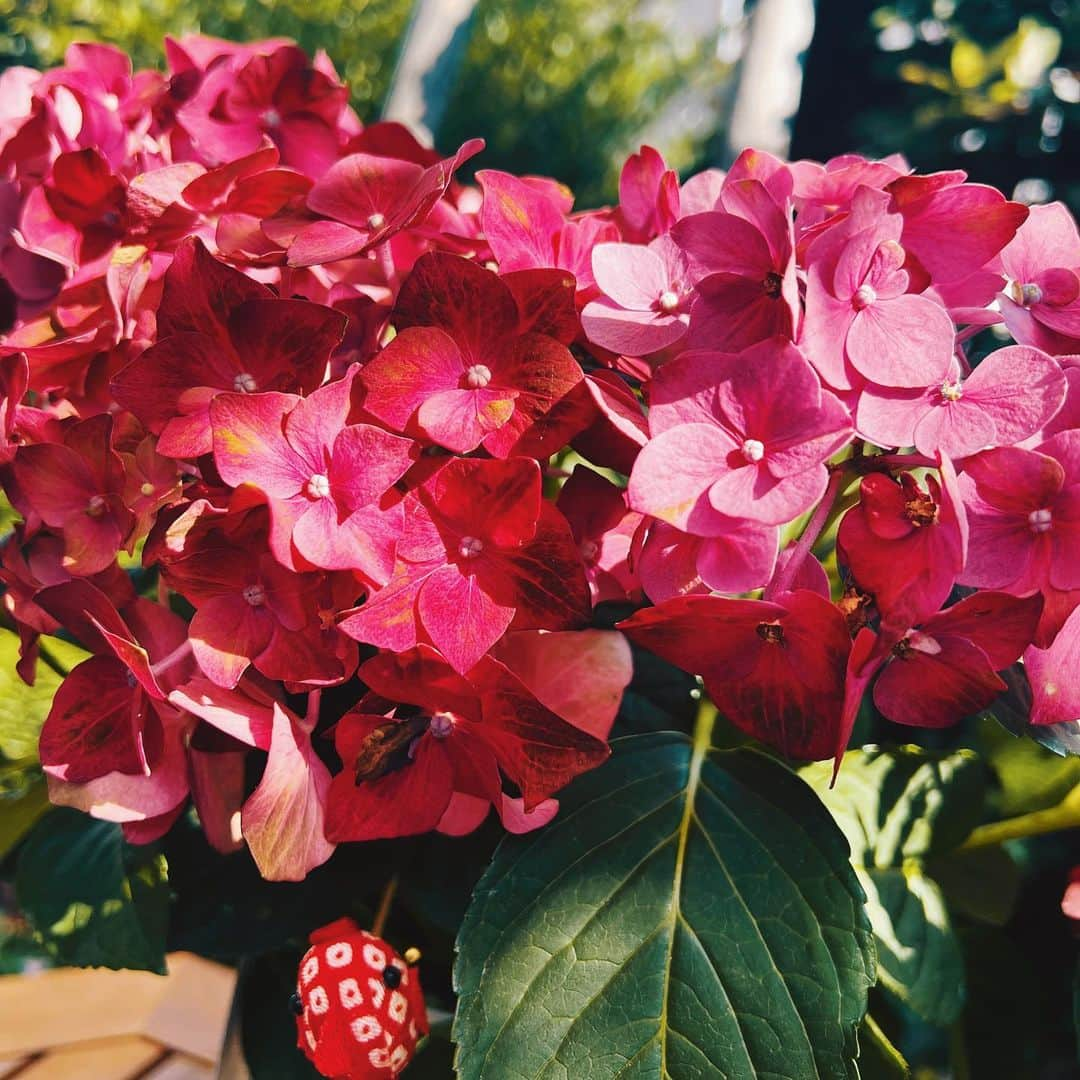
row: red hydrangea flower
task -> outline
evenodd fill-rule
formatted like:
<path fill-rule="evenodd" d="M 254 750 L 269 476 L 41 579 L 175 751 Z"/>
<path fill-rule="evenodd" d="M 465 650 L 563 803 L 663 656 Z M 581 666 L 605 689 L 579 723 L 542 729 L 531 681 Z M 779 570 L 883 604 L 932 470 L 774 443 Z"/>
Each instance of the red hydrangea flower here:
<path fill-rule="evenodd" d="M 506 461 L 452 460 L 405 500 L 405 524 L 391 581 L 343 619 L 339 628 L 357 640 L 400 652 L 427 640 L 436 646 L 456 672 L 467 673 L 513 623 L 516 627 L 569 628 L 585 623 L 590 609 L 588 587 L 580 553 L 564 517 L 550 504 L 542 501 L 540 469 L 535 461 L 517 458 Z"/>
<path fill-rule="evenodd" d="M 111 384 L 115 398 L 159 436 L 158 452 L 173 457 L 196 457 L 212 450 L 209 404 L 221 392 L 248 393 L 274 391 L 309 393 L 321 383 L 330 354 L 344 334 L 345 320 L 338 312 L 305 301 L 279 299 L 266 287 L 211 257 L 199 240 L 187 241 L 178 249 L 166 277 L 157 317 L 158 342 L 125 367 Z"/>
<path fill-rule="evenodd" d="M 983 590 L 925 619 L 919 627 L 909 629 L 891 647 L 889 656 L 874 685 L 873 700 L 880 712 L 893 722 L 921 727 L 946 727 L 988 707 L 1007 686 L 996 674 L 1016 661 L 1036 631 L 1043 603 L 1038 595 L 1021 600 L 1004 593 Z"/>
<path fill-rule="evenodd" d="M 397 655 L 382 654 L 362 665 L 358 675 L 373 690 L 373 697 L 342 718 L 335 728 L 335 744 L 344 766 L 330 787 L 326 835 L 337 841 L 409 835 L 438 828 L 456 835 L 477 828 L 493 805 L 513 832 L 543 824 L 555 811 L 548 797 L 579 773 L 602 763 L 609 751 L 602 740 L 566 722 L 544 707 L 504 665 L 487 656 L 463 678 L 429 647 L 421 645 Z M 502 793 L 500 771 L 519 787 L 523 801 L 517 804 Z M 395 717 L 372 711 L 380 700 L 385 704 L 404 703 L 420 710 L 404 708 Z"/>
<path fill-rule="evenodd" d="M 811 591 L 799 590 L 768 601 L 731 599 L 714 596 L 691 596 L 676 598 L 638 612 L 617 626 L 633 641 L 684 670 L 703 675 L 706 690 L 723 715 L 741 730 L 797 760 L 819 760 L 833 757 L 842 749 L 847 737 L 842 727 L 846 666 L 851 647 L 846 621 L 840 611 L 826 599 Z"/>
<path fill-rule="evenodd" d="M 65 544 L 64 567 L 72 573 L 82 576 L 96 574 L 109 566 L 130 535 L 135 519 L 123 498 L 125 484 L 123 462 L 111 447 L 113 423 L 111 416 L 101 415 L 69 425 L 64 431 L 62 443 L 43 443 L 24 447 L 18 451 L 14 466 L 15 477 L 22 500 L 43 522 L 63 535 Z"/>
<path fill-rule="evenodd" d="M 394 318 L 399 331 L 393 341 L 361 370 L 364 409 L 396 430 L 415 433 L 461 454 L 482 446 L 495 456 L 526 455 L 547 457 L 586 425 L 592 413 L 579 365 L 563 342 L 541 331 L 548 323 L 531 318 L 532 329 L 505 279 L 459 256 L 431 253 L 420 258 L 399 296 Z M 547 287 L 565 296 L 573 282 L 557 276 Z"/>
<path fill-rule="evenodd" d="M 952 465 L 945 459 L 940 466 L 940 480 L 929 475 L 923 488 L 912 474 L 904 472 L 897 480 L 883 473 L 874 473 L 861 480 L 859 503 L 844 516 L 837 535 L 838 557 L 848 568 L 858 588 L 872 596 L 886 626 L 901 632 L 920 623 L 938 609 L 947 597 L 965 565 L 968 548 L 968 525 Z"/>

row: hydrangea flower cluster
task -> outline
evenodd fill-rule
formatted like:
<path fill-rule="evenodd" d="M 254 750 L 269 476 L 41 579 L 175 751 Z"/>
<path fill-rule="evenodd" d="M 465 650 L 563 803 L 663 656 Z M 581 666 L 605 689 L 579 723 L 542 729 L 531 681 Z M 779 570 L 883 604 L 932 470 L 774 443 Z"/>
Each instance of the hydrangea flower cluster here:
<path fill-rule="evenodd" d="M 361 126 L 329 61 L 279 41 L 238 45 L 195 36 L 167 42 L 168 73 L 132 72 L 126 56 L 106 46 L 75 45 L 55 71 L 6 70 L 0 78 L 0 481 L 21 520 L 3 550 L 4 607 L 21 635 L 20 675 L 33 681 L 41 636 L 64 630 L 91 653 L 64 679 L 40 738 L 52 800 L 121 823 L 132 842 L 160 837 L 192 799 L 210 842 L 225 852 L 246 844 L 266 877 L 300 879 L 343 842 L 477 828 L 493 808 L 509 831 L 535 829 L 557 813 L 556 792 L 601 762 L 632 664 L 628 640 L 695 674 L 731 723 L 796 760 L 840 758 L 865 695 L 894 722 L 937 728 L 988 706 L 1006 686 L 999 673 L 1024 657 L 1036 725 L 1080 717 L 1080 235 L 1063 206 L 1024 207 L 956 172 L 917 176 L 902 159 L 785 163 L 756 150 L 683 181 L 647 146 L 625 163 L 617 207 L 575 212 L 569 190 L 552 180 L 481 169 L 474 188 L 454 176 L 483 146 L 477 139 L 442 158 L 392 122 Z M 595 629 L 594 606 L 612 600 L 637 609 L 614 630 Z M 985 352 L 989 327 L 1004 329 L 1016 343 Z M 812 550 L 827 551 L 838 520 L 832 578 Z M 263 764 L 254 790 L 244 783 L 253 751 Z"/>

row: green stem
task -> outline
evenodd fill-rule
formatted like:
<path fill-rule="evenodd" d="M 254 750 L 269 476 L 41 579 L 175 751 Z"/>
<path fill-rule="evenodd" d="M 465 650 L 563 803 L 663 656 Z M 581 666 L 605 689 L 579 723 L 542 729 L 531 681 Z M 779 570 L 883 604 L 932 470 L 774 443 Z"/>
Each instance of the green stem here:
<path fill-rule="evenodd" d="M 1080 785 L 1062 803 L 1054 807 L 983 825 L 976 828 L 962 845 L 961 849 L 971 849 L 1002 844 L 1006 841 L 1041 835 L 1067 829 L 1080 827 Z"/>
<path fill-rule="evenodd" d="M 47 646 L 39 638 L 38 647 L 38 658 L 43 662 L 57 674 L 63 678 L 68 676 L 69 670 L 55 657 L 50 652 Z"/>
<path fill-rule="evenodd" d="M 693 759 L 698 760 L 703 759 L 711 748 L 712 735 L 717 717 L 717 709 L 708 697 L 702 695 L 695 720 L 693 732 Z"/>

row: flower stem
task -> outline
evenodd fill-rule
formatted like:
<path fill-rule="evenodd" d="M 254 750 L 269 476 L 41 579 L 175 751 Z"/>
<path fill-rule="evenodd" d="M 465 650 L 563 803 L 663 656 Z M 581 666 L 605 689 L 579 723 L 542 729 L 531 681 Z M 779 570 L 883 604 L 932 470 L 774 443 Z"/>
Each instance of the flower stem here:
<path fill-rule="evenodd" d="M 837 495 L 844 480 L 843 470 L 838 468 L 831 472 L 826 491 L 795 545 L 784 567 L 773 579 L 763 593 L 765 600 L 788 591 L 807 555 L 821 534 L 828 519 Z"/>
<path fill-rule="evenodd" d="M 961 847 L 965 850 L 998 845 L 1010 840 L 1020 839 L 1080 827 L 1080 784 L 1058 806 L 979 826 L 973 830 Z"/>
<path fill-rule="evenodd" d="M 382 937 L 392 904 L 399 882 L 399 877 L 396 873 L 388 881 L 380 898 L 379 905 L 372 922 L 371 933 L 378 937 Z"/>

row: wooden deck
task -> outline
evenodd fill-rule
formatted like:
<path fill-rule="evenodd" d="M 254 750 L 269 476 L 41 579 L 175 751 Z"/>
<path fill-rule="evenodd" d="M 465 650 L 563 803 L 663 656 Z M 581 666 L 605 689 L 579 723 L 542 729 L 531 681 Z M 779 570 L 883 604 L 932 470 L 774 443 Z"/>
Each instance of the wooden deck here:
<path fill-rule="evenodd" d="M 70 969 L 57 969 L 34 974 L 0 977 L 0 1080 L 215 1080 L 235 985 L 235 971 L 190 954 L 178 953 L 168 957 L 169 974 L 163 977 L 143 972 Z"/>

